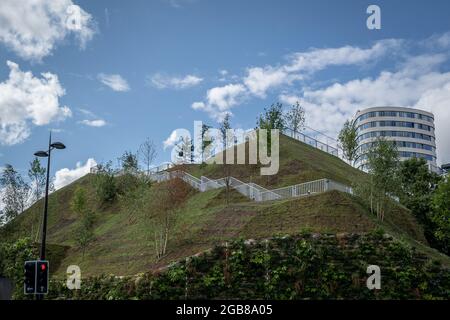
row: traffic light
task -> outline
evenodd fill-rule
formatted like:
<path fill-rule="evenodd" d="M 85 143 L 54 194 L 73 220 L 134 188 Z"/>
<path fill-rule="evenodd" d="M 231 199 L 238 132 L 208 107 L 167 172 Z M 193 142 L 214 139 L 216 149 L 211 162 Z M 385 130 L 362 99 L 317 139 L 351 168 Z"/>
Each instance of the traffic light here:
<path fill-rule="evenodd" d="M 41 261 L 26 261 L 24 268 L 24 294 L 48 294 L 49 266 L 48 261 Z"/>
<path fill-rule="evenodd" d="M 47 294 L 48 292 L 48 279 L 49 281 L 48 273 L 49 275 L 48 261 L 37 261 L 36 276 L 36 293 L 41 294 Z"/>
<path fill-rule="evenodd" d="M 34 294 L 36 291 L 36 265 L 37 267 L 36 261 L 27 261 L 25 262 L 24 271 L 24 293 L 27 294 Z"/>

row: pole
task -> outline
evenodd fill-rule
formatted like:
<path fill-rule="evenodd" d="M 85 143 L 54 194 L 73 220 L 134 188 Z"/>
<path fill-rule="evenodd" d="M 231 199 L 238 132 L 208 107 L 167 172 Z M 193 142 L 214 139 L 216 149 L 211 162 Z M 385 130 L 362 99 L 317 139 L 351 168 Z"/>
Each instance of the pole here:
<path fill-rule="evenodd" d="M 41 247 L 40 256 L 40 260 L 45 260 L 46 240 L 47 219 L 48 209 L 48 203 L 49 181 L 50 168 L 51 148 L 51 131 L 50 133 L 48 151 L 48 159 L 46 177 L 46 186 L 45 193 L 44 208 L 43 219 L 42 234 Z"/>
<path fill-rule="evenodd" d="M 48 205 L 49 180 L 50 169 L 51 147 L 51 130 L 50 132 L 48 150 L 48 159 L 46 177 L 46 186 L 45 193 L 44 208 L 43 217 L 42 234 L 41 243 L 40 256 L 40 260 L 45 260 L 46 240 L 47 223 Z M 37 294 L 36 297 L 37 300 L 43 300 L 43 294 Z"/>

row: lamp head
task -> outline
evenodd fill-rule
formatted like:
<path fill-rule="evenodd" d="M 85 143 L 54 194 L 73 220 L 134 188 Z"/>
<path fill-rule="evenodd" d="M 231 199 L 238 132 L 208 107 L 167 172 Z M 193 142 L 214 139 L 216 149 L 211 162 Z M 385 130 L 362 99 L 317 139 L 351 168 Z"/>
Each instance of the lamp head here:
<path fill-rule="evenodd" d="M 65 149 L 66 147 L 63 143 L 59 142 L 55 142 L 51 144 L 51 148 L 52 147 L 56 149 Z"/>
<path fill-rule="evenodd" d="M 34 155 L 37 157 L 48 157 L 48 153 L 45 151 L 37 151 L 39 152 L 35 152 Z"/>

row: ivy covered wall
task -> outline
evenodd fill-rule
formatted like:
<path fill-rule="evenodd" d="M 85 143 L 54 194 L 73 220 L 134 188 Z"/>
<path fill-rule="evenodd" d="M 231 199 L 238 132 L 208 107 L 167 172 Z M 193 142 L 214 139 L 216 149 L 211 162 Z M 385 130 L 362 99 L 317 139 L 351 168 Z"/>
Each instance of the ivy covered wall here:
<path fill-rule="evenodd" d="M 215 247 L 210 251 L 174 264 L 161 272 L 141 274 L 134 277 L 99 276 L 83 280 L 80 290 L 67 290 L 64 280 L 52 280 L 51 285 L 51 292 L 48 298 L 55 299 L 448 299 L 450 295 L 450 271 L 407 245 L 381 232 L 366 235 L 350 234 L 333 235 L 311 234 L 257 241 L 236 241 Z M 381 290 L 369 290 L 366 285 L 368 265 L 378 265 L 381 269 Z"/>

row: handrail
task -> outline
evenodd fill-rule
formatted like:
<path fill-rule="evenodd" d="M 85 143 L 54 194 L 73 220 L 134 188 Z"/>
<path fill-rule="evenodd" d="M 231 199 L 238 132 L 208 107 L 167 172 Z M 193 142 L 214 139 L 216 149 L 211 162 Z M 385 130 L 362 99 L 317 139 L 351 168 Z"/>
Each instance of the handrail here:
<path fill-rule="evenodd" d="M 221 178 L 214 180 L 202 175 L 200 179 L 184 171 L 178 170 L 169 173 L 165 171 L 159 173 L 151 174 L 150 178 L 159 182 L 172 179 L 176 177 L 180 178 L 201 192 L 225 187 L 229 178 L 228 185 L 245 196 L 257 202 L 275 200 L 294 197 L 298 197 L 325 192 L 329 190 L 338 190 L 343 192 L 352 193 L 352 189 L 344 184 L 328 179 L 320 179 L 303 183 L 285 187 L 278 188 L 270 190 L 254 183 L 246 183 L 232 176 Z"/>

